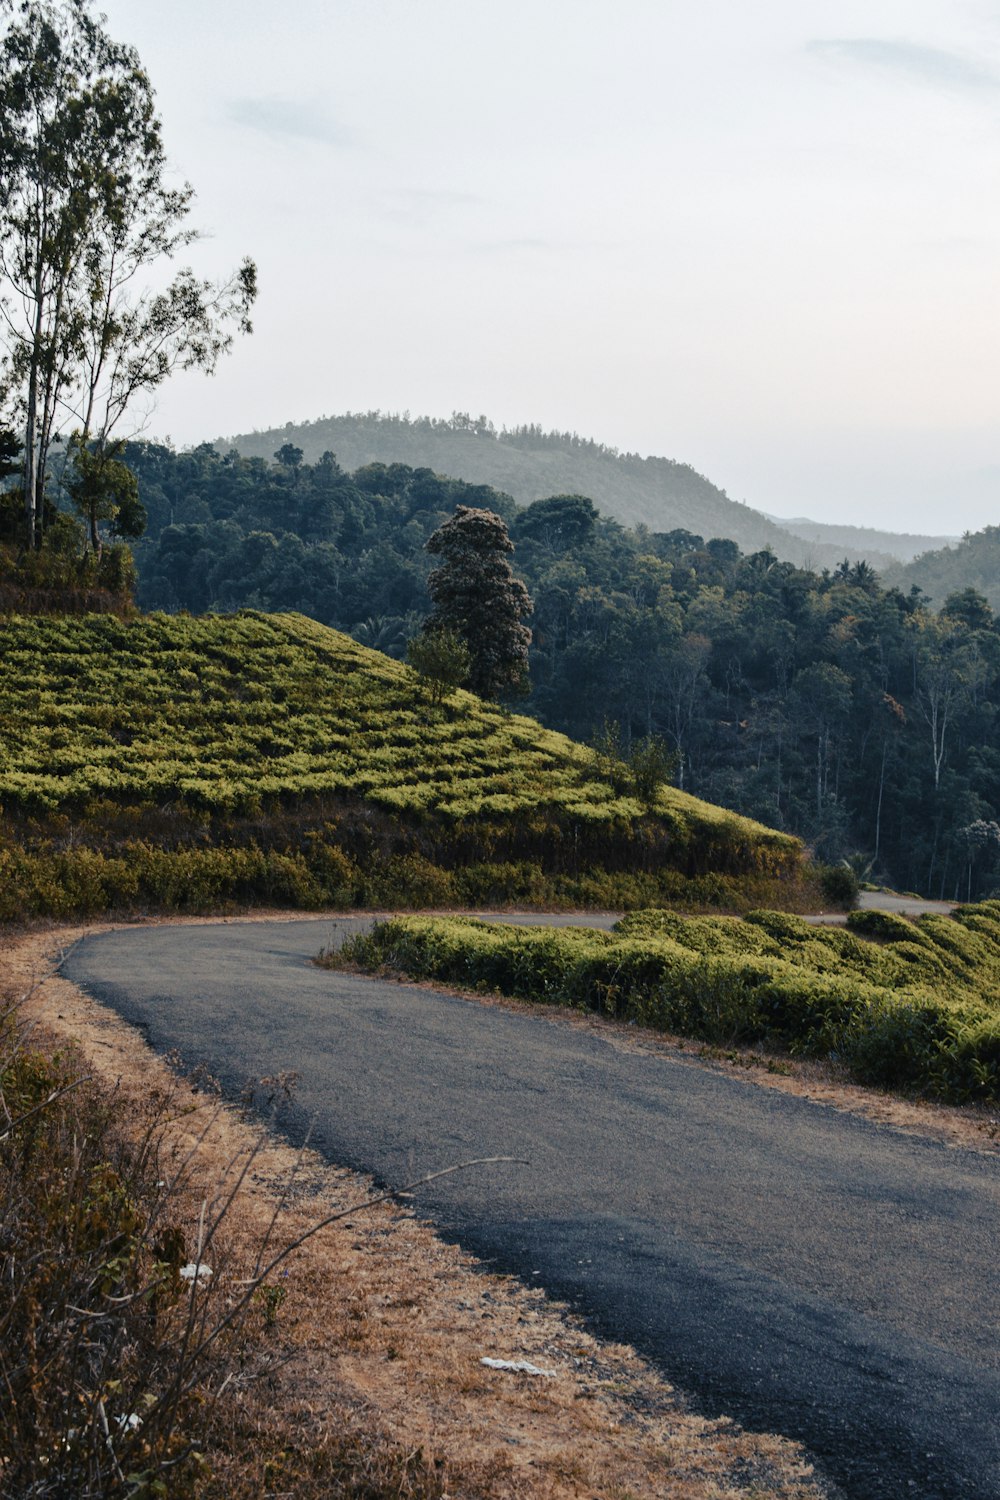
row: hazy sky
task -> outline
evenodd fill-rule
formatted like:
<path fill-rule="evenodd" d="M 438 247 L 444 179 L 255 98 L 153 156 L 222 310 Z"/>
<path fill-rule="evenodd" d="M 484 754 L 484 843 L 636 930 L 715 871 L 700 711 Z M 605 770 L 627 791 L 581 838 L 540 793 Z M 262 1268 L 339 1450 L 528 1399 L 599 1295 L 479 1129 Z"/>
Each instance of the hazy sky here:
<path fill-rule="evenodd" d="M 197 220 L 210 236 L 190 256 L 205 273 L 227 271 L 247 252 L 258 260 L 261 290 L 254 333 L 210 380 L 185 376 L 164 389 L 148 431 L 179 443 L 352 409 L 485 412 L 499 424 L 532 421 L 690 462 L 737 498 L 778 514 L 949 533 L 1000 522 L 1000 2 L 994 0 L 478 0 L 175 0 L 102 0 L 113 36 L 135 43 L 157 89 L 172 165 L 198 189 Z"/>

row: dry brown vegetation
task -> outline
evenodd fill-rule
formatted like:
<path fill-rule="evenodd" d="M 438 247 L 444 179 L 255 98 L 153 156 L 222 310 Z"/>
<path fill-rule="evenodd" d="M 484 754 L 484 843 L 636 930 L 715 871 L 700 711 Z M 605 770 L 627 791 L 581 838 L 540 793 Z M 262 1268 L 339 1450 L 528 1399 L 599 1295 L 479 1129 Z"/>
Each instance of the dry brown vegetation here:
<path fill-rule="evenodd" d="M 71 1042 L 79 1065 L 93 1078 L 98 1116 L 114 1090 L 107 1149 L 120 1154 L 138 1140 L 155 1141 L 156 1172 L 176 1183 L 165 1218 L 184 1235 L 184 1255 L 194 1255 L 200 1224 L 212 1224 L 239 1176 L 244 1180 L 205 1255 L 215 1271 L 200 1328 L 215 1327 L 245 1294 L 265 1239 L 278 1251 L 330 1214 L 357 1205 L 359 1210 L 304 1241 L 251 1295 L 244 1314 L 215 1342 L 193 1375 L 171 1452 L 184 1455 L 164 1492 L 153 1478 L 118 1493 L 238 1497 L 401 1496 L 424 1497 L 670 1497 L 674 1500 L 736 1500 L 738 1496 L 798 1500 L 823 1494 L 797 1446 L 775 1436 L 746 1434 L 727 1419 L 707 1420 L 685 1411 L 682 1399 L 630 1350 L 597 1341 L 567 1312 L 517 1283 L 485 1272 L 397 1203 L 365 1208 L 373 1193 L 368 1181 L 267 1137 L 203 1086 L 179 1083 L 134 1031 L 56 975 L 43 980 L 19 1009 L 24 1044 L 50 1056 Z M 72 931 L 9 938 L 0 952 L 7 988 L 27 993 Z M 481 1358 L 527 1359 L 554 1375 L 535 1378 L 486 1369 Z M 185 1321 L 184 1297 L 169 1317 Z M 24 1493 L 0 1482 L 4 1496 Z"/>

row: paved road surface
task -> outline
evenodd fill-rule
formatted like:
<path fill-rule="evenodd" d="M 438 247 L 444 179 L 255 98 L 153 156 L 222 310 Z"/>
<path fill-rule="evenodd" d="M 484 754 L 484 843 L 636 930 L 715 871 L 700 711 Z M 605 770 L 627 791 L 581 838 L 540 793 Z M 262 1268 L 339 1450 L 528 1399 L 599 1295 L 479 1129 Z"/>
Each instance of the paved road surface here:
<path fill-rule="evenodd" d="M 858 905 L 860 909 L 877 909 L 912 916 L 924 914 L 939 914 L 946 915 L 955 909 L 956 902 L 927 900 L 923 898 L 883 892 L 862 892 L 858 896 Z"/>
<path fill-rule="evenodd" d="M 947 915 L 955 909 L 956 902 L 936 901 L 881 892 L 860 892 L 857 903 L 860 910 L 880 910 L 908 916 L 918 916 L 924 914 L 934 914 Z M 842 912 L 824 913 L 806 916 L 805 920 L 816 925 L 845 926 L 847 922 L 847 914 Z"/>
<path fill-rule="evenodd" d="M 577 1305 L 606 1333 L 634 1343 L 706 1410 L 799 1437 L 854 1500 L 996 1500 L 1000 1493 L 1000 1361 L 996 1336 L 1000 1311 L 1000 1162 L 904 1135 L 836 1111 L 542 1018 L 484 1006 L 429 990 L 320 971 L 308 962 L 331 933 L 329 920 L 133 929 L 91 938 L 72 954 L 65 973 L 145 1030 L 153 1047 L 205 1062 L 235 1091 L 246 1078 L 290 1068 L 302 1079 L 284 1126 L 294 1139 L 315 1114 L 314 1141 L 331 1159 L 372 1171 L 389 1185 L 464 1157 L 507 1153 L 530 1158 L 530 1168 L 496 1167 L 444 1180 L 421 1192 L 419 1207 L 470 1249 Z M 342 919 L 341 935 L 365 919 Z"/>

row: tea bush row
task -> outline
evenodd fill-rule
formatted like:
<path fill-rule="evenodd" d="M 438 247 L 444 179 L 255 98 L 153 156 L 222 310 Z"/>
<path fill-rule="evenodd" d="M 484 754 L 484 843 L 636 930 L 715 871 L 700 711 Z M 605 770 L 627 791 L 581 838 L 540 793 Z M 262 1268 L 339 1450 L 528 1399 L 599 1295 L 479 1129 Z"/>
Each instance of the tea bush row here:
<path fill-rule="evenodd" d="M 409 908 L 539 906 L 557 909 L 639 907 L 653 902 L 683 901 L 688 906 L 733 910 L 749 908 L 771 884 L 728 875 L 687 879 L 677 871 L 615 872 L 596 866 L 573 872 L 550 871 L 530 860 L 476 860 L 449 868 L 414 850 L 373 849 L 359 859 L 313 832 L 296 847 L 263 848 L 256 844 L 167 847 L 143 840 L 121 840 L 112 853 L 81 845 L 27 849 L 11 844 L 0 846 L 0 923 L 156 912 L 206 913 L 264 906 L 315 910 L 325 908 Z"/>
<path fill-rule="evenodd" d="M 486 987 L 511 996 L 585 1009 L 679 1034 L 730 1045 L 741 1042 L 775 1043 L 795 1053 L 838 1058 L 860 1081 L 926 1092 L 955 1101 L 1000 1098 L 1000 902 L 961 909 L 955 916 L 872 924 L 866 912 L 851 917 L 855 931 L 818 928 L 785 912 L 754 912 L 744 919 L 682 917 L 672 912 L 641 912 L 624 918 L 613 933 L 581 929 L 526 928 L 471 919 L 396 918 L 377 925 L 371 934 L 351 941 L 340 960 L 473 988 Z M 877 925 L 878 943 L 857 935 Z"/>

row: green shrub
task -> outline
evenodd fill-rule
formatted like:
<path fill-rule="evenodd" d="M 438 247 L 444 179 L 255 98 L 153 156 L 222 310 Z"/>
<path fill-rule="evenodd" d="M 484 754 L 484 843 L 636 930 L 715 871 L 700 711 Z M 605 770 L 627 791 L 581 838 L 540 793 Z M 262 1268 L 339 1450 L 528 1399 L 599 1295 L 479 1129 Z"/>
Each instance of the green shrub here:
<path fill-rule="evenodd" d="M 330 839 L 331 829 L 313 830 L 306 833 L 306 858 L 311 872 L 323 894 L 324 904 L 349 907 L 359 900 L 362 882 L 358 867 L 346 852 Z"/>
<path fill-rule="evenodd" d="M 644 910 L 623 918 L 611 933 L 579 928 L 529 928 L 464 918 L 395 918 L 346 945 L 342 959 L 469 987 L 486 986 L 511 996 L 580 1008 L 719 1043 L 770 1042 L 804 1055 L 837 1057 L 861 1081 L 918 1090 L 956 1101 L 1000 1098 L 1000 902 L 961 910 L 958 921 L 928 917 L 916 925 L 893 918 L 886 928 L 893 940 L 883 946 L 841 929 L 819 928 L 787 913 L 757 911 L 743 921 Z"/>
<path fill-rule="evenodd" d="M 645 807 L 652 809 L 656 806 L 661 791 L 677 773 L 678 756 L 669 750 L 661 736 L 651 735 L 640 741 L 633 747 L 630 763 L 636 795 Z"/>
<path fill-rule="evenodd" d="M 479 862 L 455 871 L 454 886 L 457 897 L 463 904 L 481 907 L 521 904 L 542 906 L 553 898 L 552 884 L 538 865 L 526 861 L 510 862 Z"/>
<path fill-rule="evenodd" d="M 839 909 L 849 909 L 856 905 L 860 889 L 859 879 L 854 871 L 847 865 L 842 863 L 837 865 L 820 867 L 820 882 L 824 898 L 833 907 Z"/>
<path fill-rule="evenodd" d="M 848 928 L 857 935 L 884 942 L 918 942 L 926 940 L 915 924 L 903 916 L 892 912 L 875 910 L 850 911 L 847 921 Z"/>
<path fill-rule="evenodd" d="M 383 862 L 379 862 L 368 874 L 365 881 L 366 905 L 392 907 L 434 907 L 454 904 L 456 897 L 454 880 L 450 873 L 435 865 L 418 853 L 391 856 Z"/>

